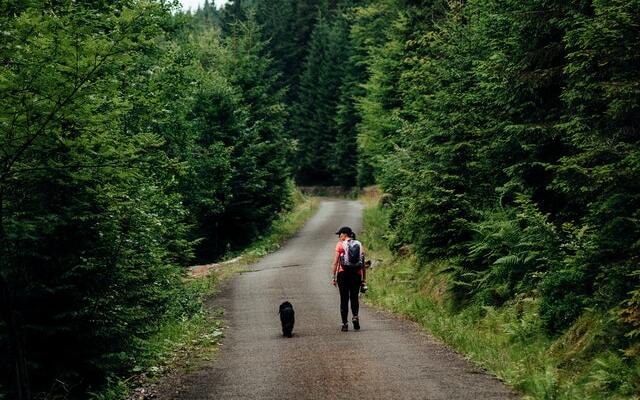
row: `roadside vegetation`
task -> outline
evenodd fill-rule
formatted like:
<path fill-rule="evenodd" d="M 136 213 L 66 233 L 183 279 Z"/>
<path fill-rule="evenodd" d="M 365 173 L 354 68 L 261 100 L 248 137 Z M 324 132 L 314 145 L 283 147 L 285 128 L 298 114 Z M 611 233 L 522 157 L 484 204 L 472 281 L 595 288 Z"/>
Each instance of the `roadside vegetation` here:
<path fill-rule="evenodd" d="M 278 76 L 253 21 L 236 24 L 224 33 L 203 15 L 179 14 L 170 2 L 126 0 L 77 2 L 13 1 L 0 2 L 0 288 L 0 395 L 11 399 L 56 398 L 85 398 L 87 392 L 97 393 L 107 384 L 146 366 L 146 360 L 169 350 L 164 344 L 186 333 L 189 323 L 194 330 L 202 319 L 202 288 L 183 282 L 188 265 L 213 262 L 247 247 L 265 235 L 280 212 L 291 208 L 293 186 L 287 160 L 293 149 L 283 130 L 287 116 L 283 89 L 276 84 Z"/>
<path fill-rule="evenodd" d="M 616 316 L 596 310 L 588 310 L 561 334 L 549 335 L 540 318 L 540 299 L 536 295 L 523 293 L 497 307 L 473 300 L 461 307 L 450 287 L 456 285 L 448 271 L 452 263 L 442 259 L 423 265 L 408 247 L 399 253 L 391 251 L 389 245 L 389 227 L 390 209 L 379 204 L 379 198 L 369 196 L 366 201 L 362 239 L 375 266 L 368 274 L 369 290 L 364 298 L 366 302 L 393 312 L 401 314 L 421 324 L 426 330 L 470 359 L 531 399 L 633 399 L 639 397 L 640 365 L 638 359 L 627 354 L 616 339 L 620 332 Z"/>
<path fill-rule="evenodd" d="M 371 299 L 430 323 L 431 329 L 534 398 L 639 397 L 640 316 L 640 0 L 587 0 L 568 2 L 537 0 L 231 0 L 220 10 L 207 0 L 195 12 L 181 12 L 174 2 L 154 0 L 74 1 L 4 0 L 0 6 L 0 349 L 0 392 L 11 398 L 79 398 L 143 367 L 146 353 L 164 353 L 154 338 L 181 333 L 166 323 L 200 317 L 202 290 L 183 283 L 187 266 L 233 258 L 258 241 L 247 260 L 264 253 L 277 242 L 265 238 L 277 215 L 291 206 L 292 186 L 380 186 L 382 207 L 367 210 L 369 237 L 383 261 Z M 477 329 L 479 341 L 459 330 Z"/>

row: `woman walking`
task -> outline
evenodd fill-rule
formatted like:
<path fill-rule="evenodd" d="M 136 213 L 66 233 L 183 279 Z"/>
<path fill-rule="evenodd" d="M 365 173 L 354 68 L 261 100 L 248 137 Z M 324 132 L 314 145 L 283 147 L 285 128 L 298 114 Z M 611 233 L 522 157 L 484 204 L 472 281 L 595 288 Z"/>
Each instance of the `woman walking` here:
<path fill-rule="evenodd" d="M 350 227 L 344 226 L 335 233 L 340 236 L 335 248 L 335 254 L 332 269 L 332 284 L 338 286 L 340 295 L 340 311 L 342 322 L 342 331 L 348 331 L 348 318 L 349 302 L 351 306 L 353 328 L 356 330 L 360 330 L 360 323 L 358 315 L 359 309 L 359 301 L 358 296 L 361 286 L 364 282 L 364 250 L 362 244 L 358 241 L 354 239 L 355 235 Z"/>

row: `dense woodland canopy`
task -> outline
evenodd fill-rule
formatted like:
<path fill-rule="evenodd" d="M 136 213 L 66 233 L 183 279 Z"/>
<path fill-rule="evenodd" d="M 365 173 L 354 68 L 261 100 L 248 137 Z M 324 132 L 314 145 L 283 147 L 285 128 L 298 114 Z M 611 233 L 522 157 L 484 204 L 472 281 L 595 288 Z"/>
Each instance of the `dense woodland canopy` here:
<path fill-rule="evenodd" d="M 393 249 L 409 250 L 426 269 L 436 260 L 445 260 L 455 307 L 500 306 L 517 298 L 535 298 L 544 329 L 550 337 L 562 333 L 588 311 L 609 320 L 606 343 L 623 363 L 636 363 L 640 349 L 640 221 L 640 0 L 585 0 L 569 2 L 538 0 L 492 0 L 232 1 L 219 11 L 208 2 L 192 15 L 178 12 L 165 2 L 141 0 L 58 2 L 4 0 L 0 6 L 0 230 L 1 348 L 1 385 L 23 398 L 44 393 L 76 397 L 102 386 L 109 378 L 131 374 L 158 322 L 196 312 L 200 303 L 182 284 L 183 267 L 195 261 L 211 261 L 247 244 L 267 229 L 275 214 L 288 205 L 292 177 L 299 184 L 359 186 L 379 184 L 392 215 L 387 237 Z"/>
<path fill-rule="evenodd" d="M 158 1 L 72 2 L 4 1 L 0 13 L 1 41 L 0 156 L 0 279 L 2 302 L 1 348 L 2 387 L 10 387 L 10 397 L 79 395 L 102 384 L 106 378 L 131 372 L 143 356 L 147 340 L 166 319 L 175 319 L 199 311 L 199 300 L 182 285 L 183 268 L 197 261 L 211 261 L 254 240 L 288 203 L 291 189 L 287 159 L 293 150 L 283 133 L 287 115 L 282 88 L 254 21 L 234 25 L 227 36 L 203 15 L 172 14 L 172 8 Z"/>

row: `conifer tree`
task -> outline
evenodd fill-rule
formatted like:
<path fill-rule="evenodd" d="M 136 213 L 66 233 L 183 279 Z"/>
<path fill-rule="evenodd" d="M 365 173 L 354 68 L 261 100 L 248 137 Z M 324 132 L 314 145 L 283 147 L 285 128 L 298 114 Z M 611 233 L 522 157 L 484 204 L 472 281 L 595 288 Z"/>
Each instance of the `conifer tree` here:
<path fill-rule="evenodd" d="M 255 21 L 253 11 L 250 11 L 246 21 L 235 25 L 226 41 L 229 52 L 223 63 L 223 67 L 232 84 L 238 89 L 242 106 L 245 110 L 245 130 L 243 138 L 235 141 L 232 157 L 236 160 L 247 160 L 249 165 L 236 165 L 236 175 L 230 182 L 234 197 L 221 222 L 221 227 L 236 246 L 248 244 L 266 229 L 281 210 L 287 205 L 290 189 L 288 181 L 291 171 L 286 162 L 292 151 L 289 140 L 285 140 L 284 126 L 287 116 L 284 100 L 284 91 L 278 87 L 279 75 L 272 65 L 272 60 L 265 43 L 261 40 L 260 28 Z"/>
<path fill-rule="evenodd" d="M 178 171 L 162 150 L 163 139 L 149 131 L 136 129 L 133 99 L 138 98 L 140 88 L 129 84 L 143 66 L 153 69 L 152 44 L 162 39 L 161 29 L 155 22 L 168 16 L 167 10 L 152 4 L 140 4 L 130 8 L 118 2 L 107 5 L 86 4 L 45 10 L 27 5 L 16 14 L 3 15 L 3 25 L 13 33 L 0 47 L 1 58 L 20 62 L 3 63 L 2 77 L 7 95 L 2 98 L 0 122 L 9 129 L 2 132 L 2 169 L 0 173 L 0 273 L 3 326 L 9 339 L 9 360 L 2 358 L 2 379 L 15 378 L 9 395 L 25 399 L 51 388 L 56 380 L 82 390 L 112 374 L 130 369 L 156 321 L 185 312 L 178 302 L 186 298 L 176 260 L 188 257 L 189 247 L 184 236 L 187 227 L 179 195 L 174 194 L 175 183 L 166 178 Z"/>
<path fill-rule="evenodd" d="M 360 121 L 357 126 L 359 149 L 359 158 L 357 162 L 357 180 L 360 186 L 375 182 L 381 168 L 382 161 L 393 149 L 392 139 L 399 125 L 397 113 L 400 102 L 396 88 L 400 75 L 402 61 L 400 39 L 393 36 L 398 25 L 394 25 L 399 13 L 399 6 L 395 0 L 388 0 L 381 2 L 374 2 L 356 10 L 356 20 L 351 32 L 354 41 L 359 49 L 367 54 L 366 65 L 368 76 L 363 85 L 364 93 L 357 101 L 356 105 L 360 115 Z"/>
<path fill-rule="evenodd" d="M 561 95 L 565 106 L 563 120 L 559 127 L 561 133 L 574 147 L 553 169 L 554 177 L 553 189 L 559 191 L 569 205 L 558 210 L 559 217 L 577 231 L 582 232 L 576 253 L 569 256 L 566 262 L 545 278 L 544 289 L 547 295 L 543 309 L 543 317 L 552 328 L 562 328 L 580 313 L 581 307 L 571 307 L 571 301 L 577 298 L 580 304 L 590 307 L 620 309 L 630 330 L 634 329 L 636 339 L 640 327 L 639 296 L 640 280 L 637 264 L 638 222 L 636 218 L 640 207 L 640 192 L 638 182 L 640 167 L 639 156 L 640 98 L 637 93 L 640 77 L 640 41 L 638 1 L 621 2 L 609 1 L 591 3 L 573 10 L 567 17 L 568 29 L 564 38 L 566 46 L 565 87 Z"/>
<path fill-rule="evenodd" d="M 270 63 L 254 24 L 226 42 L 215 29 L 190 22 L 188 14 L 172 14 L 169 8 L 156 3 L 62 4 L 45 10 L 41 4 L 8 4 L 12 13 L 0 15 L 0 22 L 11 34 L 0 45 L 0 76 L 6 95 L 0 99 L 0 170 L 0 343 L 9 352 L 0 352 L 0 396 L 23 399 L 39 396 L 86 398 L 86 390 L 98 391 L 109 379 L 126 376 L 146 361 L 150 337 L 167 322 L 187 318 L 201 310 L 201 301 L 183 285 L 184 267 L 193 262 L 194 254 L 210 261 L 261 233 L 288 201 L 289 171 L 283 166 L 288 146 L 282 139 L 285 112 Z M 245 232 L 235 228 L 239 220 Z"/>
<path fill-rule="evenodd" d="M 298 145 L 297 164 L 298 169 L 297 174 L 298 181 L 305 184 L 331 184 L 336 182 L 330 165 L 336 161 L 335 150 L 337 146 L 337 128 L 335 118 L 343 74 L 344 60 L 347 55 L 346 40 L 346 31 L 343 23 L 336 23 L 332 24 L 328 21 L 329 15 L 321 14 L 311 37 L 309 53 L 305 65 L 305 69 L 301 79 L 298 102 L 295 107 L 297 132 L 295 137 Z"/>
<path fill-rule="evenodd" d="M 354 9 L 355 7 L 350 1 L 345 4 L 341 4 L 339 9 L 340 13 L 336 21 L 338 28 L 346 31 L 342 35 L 342 39 L 345 43 L 345 60 L 343 68 L 339 99 L 336 114 L 336 124 L 337 134 L 334 153 L 335 161 L 331 164 L 337 184 L 349 187 L 357 184 L 357 168 L 359 157 L 359 150 L 357 140 L 357 127 L 361 120 L 356 101 L 365 94 L 362 86 L 367 80 L 367 74 L 365 61 L 366 57 L 366 51 L 362 43 L 358 43 L 349 26 L 353 24 L 356 20 Z"/>

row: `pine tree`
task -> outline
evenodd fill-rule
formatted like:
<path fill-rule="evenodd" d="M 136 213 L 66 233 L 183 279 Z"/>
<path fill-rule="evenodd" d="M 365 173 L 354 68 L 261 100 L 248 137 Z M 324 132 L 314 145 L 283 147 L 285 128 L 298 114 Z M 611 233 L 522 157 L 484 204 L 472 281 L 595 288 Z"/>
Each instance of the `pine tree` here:
<path fill-rule="evenodd" d="M 600 309 L 615 307 L 621 308 L 629 329 L 635 329 L 636 338 L 640 325 L 639 301 L 638 289 L 640 285 L 637 263 L 638 224 L 637 217 L 640 204 L 638 181 L 640 171 L 639 152 L 640 101 L 638 95 L 638 87 L 640 80 L 640 42 L 638 2 L 604 1 L 582 6 L 566 17 L 569 28 L 565 36 L 567 62 L 563 70 L 566 75 L 566 88 L 561 95 L 565 106 L 561 132 L 574 147 L 553 170 L 555 177 L 554 186 L 567 200 L 569 206 L 561 210 L 563 219 L 568 221 L 577 230 L 585 231 L 576 254 L 569 257 L 565 266 L 547 278 L 546 287 L 550 294 L 543 313 L 552 327 L 562 327 L 572 320 L 562 319 L 565 324 L 554 325 L 555 319 L 562 315 L 570 295 L 579 296 L 582 304 Z M 576 278 L 561 287 L 559 277 L 570 273 Z M 567 290 L 569 284 L 576 289 Z M 579 314 L 580 308 L 572 316 Z"/>
<path fill-rule="evenodd" d="M 359 158 L 357 164 L 357 181 L 360 186 L 374 183 L 380 171 L 382 162 L 393 149 L 393 138 L 399 126 L 397 115 L 400 104 L 397 85 L 400 75 L 402 59 L 400 39 L 395 37 L 398 26 L 394 24 L 399 14 L 399 6 L 395 0 L 389 0 L 380 3 L 374 2 L 367 6 L 357 9 L 355 23 L 351 31 L 351 35 L 359 51 L 367 54 L 366 60 L 367 80 L 363 85 L 364 94 L 357 98 L 356 106 L 360 115 L 360 121 L 357 126 L 359 149 Z"/>
<path fill-rule="evenodd" d="M 341 32 L 342 39 L 345 43 L 345 60 L 343 68 L 339 99 L 336 114 L 336 124 L 337 134 L 334 153 L 334 162 L 330 165 L 337 183 L 342 186 L 350 187 L 357 184 L 357 167 L 359 158 L 359 152 L 357 140 L 357 126 L 361 121 L 360 114 L 357 108 L 357 101 L 365 94 L 362 86 L 366 81 L 368 77 L 365 64 L 366 52 L 363 45 L 355 40 L 349 25 L 354 23 L 356 19 L 353 4 L 341 4 L 340 13 L 336 21 L 337 27 Z"/>
<path fill-rule="evenodd" d="M 0 300 L 0 343 L 11 351 L 0 353 L 0 387 L 9 388 L 7 397 L 25 399 L 38 396 L 85 398 L 87 389 L 99 390 L 110 378 L 129 375 L 136 366 L 145 365 L 150 337 L 168 321 L 186 318 L 201 310 L 201 301 L 183 285 L 183 268 L 197 255 L 211 259 L 239 246 L 264 230 L 288 201 L 289 171 L 284 166 L 287 147 L 282 138 L 285 112 L 268 57 L 253 25 L 241 34 L 224 41 L 217 30 L 192 22 L 188 14 L 172 14 L 170 9 L 155 3 L 112 2 L 108 4 L 68 4 L 45 9 L 35 4 L 10 4 L 12 13 L 0 15 L 0 22 L 11 34 L 0 45 L 0 58 L 5 61 L 0 76 L 7 94 L 0 99 L 0 125 L 7 128 L 0 133 Z M 242 237 L 234 226 L 240 219 L 246 229 Z"/>
<path fill-rule="evenodd" d="M 305 65 L 305 70 L 301 78 L 299 97 L 298 101 L 294 109 L 297 129 L 295 137 L 298 145 L 297 156 L 297 181 L 304 184 L 331 184 L 336 182 L 330 166 L 336 159 L 334 152 L 336 148 L 337 130 L 335 119 L 342 80 L 344 63 L 347 55 L 346 40 L 346 31 L 343 24 L 332 24 L 328 21 L 329 16 L 321 15 L 312 35 L 309 52 Z"/>
<path fill-rule="evenodd" d="M 227 40 L 228 55 L 224 63 L 224 69 L 231 82 L 240 92 L 242 107 L 246 108 L 246 136 L 235 142 L 233 156 L 236 163 L 236 174 L 230 183 L 234 196 L 222 219 L 221 226 L 235 246 L 248 244 L 267 229 L 278 214 L 287 204 L 290 192 L 288 182 L 291 171 L 285 162 L 292 151 L 289 141 L 285 140 L 284 124 L 287 116 L 284 100 L 284 91 L 277 86 L 279 76 L 272 65 L 272 59 L 261 37 L 260 29 L 255 20 L 252 11 L 245 22 L 236 25 Z M 246 160 L 249 165 L 242 165 L 241 160 Z"/>
<path fill-rule="evenodd" d="M 139 82 L 141 66 L 153 69 L 152 44 L 162 40 L 162 32 L 156 21 L 169 17 L 168 10 L 149 3 L 128 8 L 119 2 L 108 5 L 83 5 L 46 8 L 24 7 L 19 14 L 3 16 L 3 25 L 14 33 L 0 48 L 3 59 L 22 60 L 19 64 L 7 63 L 1 72 L 7 95 L 2 98 L 1 122 L 10 128 L 0 136 L 3 150 L 0 177 L 0 274 L 3 325 L 10 340 L 10 360 L 2 359 L 2 377 L 16 377 L 9 395 L 27 399 L 45 389 L 49 391 L 56 380 L 77 388 L 76 397 L 88 384 L 101 383 L 107 375 L 129 370 L 157 321 L 186 311 L 176 304 L 185 298 L 177 259 L 188 258 L 189 246 L 185 239 L 186 224 L 180 198 L 174 191 L 175 183 L 166 177 L 178 171 L 162 150 L 163 139 L 147 130 L 136 130 L 133 100 L 141 95 L 129 79 Z M 14 373 L 4 373 L 16 366 Z"/>

